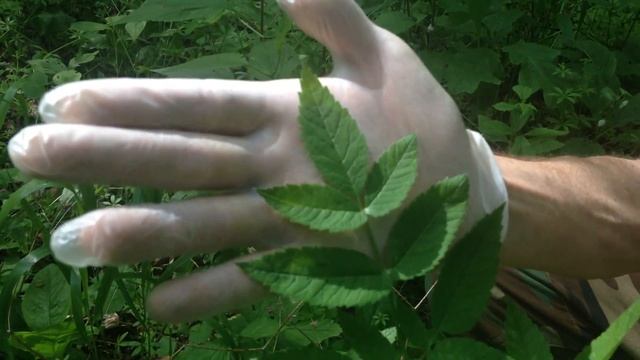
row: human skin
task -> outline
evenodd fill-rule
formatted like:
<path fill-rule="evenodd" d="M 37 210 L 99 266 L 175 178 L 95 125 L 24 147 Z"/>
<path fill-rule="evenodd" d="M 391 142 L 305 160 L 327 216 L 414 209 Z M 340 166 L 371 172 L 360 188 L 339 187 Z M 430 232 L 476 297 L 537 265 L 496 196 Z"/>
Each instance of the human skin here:
<path fill-rule="evenodd" d="M 507 236 L 503 244 L 501 256 L 503 266 L 535 269 L 562 275 L 586 279 L 595 278 L 609 278 L 640 271 L 640 161 L 607 156 L 581 158 L 564 156 L 545 159 L 529 159 L 498 156 L 498 162 L 505 180 L 509 195 L 509 224 Z"/>

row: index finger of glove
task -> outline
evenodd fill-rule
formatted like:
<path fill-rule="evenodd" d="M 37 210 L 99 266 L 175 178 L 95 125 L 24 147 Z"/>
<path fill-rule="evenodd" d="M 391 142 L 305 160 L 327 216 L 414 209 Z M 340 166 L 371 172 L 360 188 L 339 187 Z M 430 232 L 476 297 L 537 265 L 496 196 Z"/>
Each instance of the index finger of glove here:
<path fill-rule="evenodd" d="M 297 103 L 289 100 L 298 98 L 296 91 L 299 87 L 294 80 L 284 80 L 263 82 L 224 80 L 172 79 L 132 79 L 124 78 L 81 81 L 60 86 L 45 94 L 39 105 L 39 111 L 44 121 L 50 123 L 70 123 L 138 128 L 179 130 L 195 132 L 205 132 L 228 135 L 245 135 L 258 129 L 273 119 L 281 117 L 284 109 L 295 108 Z"/>

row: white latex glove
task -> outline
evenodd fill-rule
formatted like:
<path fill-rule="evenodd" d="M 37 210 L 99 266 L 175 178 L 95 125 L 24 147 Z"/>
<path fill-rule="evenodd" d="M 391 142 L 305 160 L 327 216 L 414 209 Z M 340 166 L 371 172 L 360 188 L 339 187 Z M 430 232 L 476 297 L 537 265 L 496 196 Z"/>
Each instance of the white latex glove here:
<path fill-rule="evenodd" d="M 367 241 L 356 232 L 337 236 L 310 232 L 281 219 L 251 189 L 289 183 L 319 183 L 321 179 L 300 141 L 297 121 L 300 85 L 298 79 L 263 82 L 175 79 L 105 79 L 72 83 L 52 90 L 41 101 L 40 112 L 46 125 L 26 127 L 9 142 L 10 159 L 23 172 L 38 177 L 72 182 L 146 186 L 173 190 L 212 189 L 234 190 L 229 195 L 158 205 L 103 209 L 88 213 L 60 227 L 52 236 L 52 249 L 57 259 L 73 266 L 94 266 L 129 263 L 188 253 L 212 252 L 226 248 L 252 246 L 262 250 L 293 244 L 323 243 L 367 250 Z M 334 57 L 334 72 L 321 80 L 357 120 L 368 141 L 373 159 L 379 157 L 385 148 L 409 133 L 417 134 L 419 149 L 419 175 L 410 197 L 414 197 L 442 178 L 465 173 L 470 177 L 471 199 L 464 230 L 506 201 L 506 191 L 492 152 L 479 134 L 466 131 L 456 105 L 403 40 L 373 24 L 353 0 L 280 0 L 280 5 L 304 32 L 324 44 Z M 158 320 L 179 321 L 225 311 L 256 301 L 266 293 L 232 262 L 159 285 L 149 297 L 149 310 Z M 378 241 L 385 238 L 393 218 L 373 224 Z"/>

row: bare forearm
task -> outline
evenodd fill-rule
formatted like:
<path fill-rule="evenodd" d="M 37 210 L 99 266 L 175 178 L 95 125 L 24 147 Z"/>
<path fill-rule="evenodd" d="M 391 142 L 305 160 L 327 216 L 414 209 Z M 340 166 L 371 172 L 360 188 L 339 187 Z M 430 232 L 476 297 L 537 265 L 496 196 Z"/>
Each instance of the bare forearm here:
<path fill-rule="evenodd" d="M 563 275 L 590 278 L 608 277 L 640 271 L 640 160 L 629 160 L 611 157 L 574 158 L 564 157 L 542 160 L 527 160 L 504 157 L 497 157 L 504 176 L 509 194 L 509 227 L 502 251 L 502 263 L 506 266 L 537 269 Z"/>

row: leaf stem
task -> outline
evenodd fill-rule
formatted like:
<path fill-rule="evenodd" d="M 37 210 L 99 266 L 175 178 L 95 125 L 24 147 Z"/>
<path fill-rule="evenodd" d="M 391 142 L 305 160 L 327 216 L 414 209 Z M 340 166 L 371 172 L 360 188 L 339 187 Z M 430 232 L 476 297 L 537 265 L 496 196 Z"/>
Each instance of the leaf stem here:
<path fill-rule="evenodd" d="M 369 222 L 368 221 L 365 223 L 365 227 L 366 235 L 368 239 L 374 258 L 378 263 L 382 264 L 382 259 L 372 230 Z"/>

